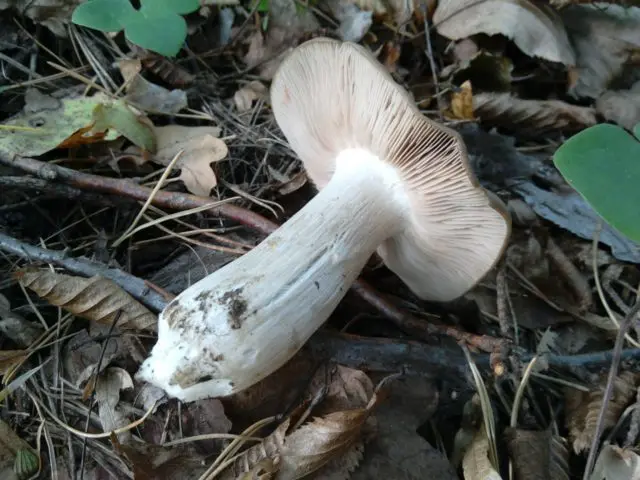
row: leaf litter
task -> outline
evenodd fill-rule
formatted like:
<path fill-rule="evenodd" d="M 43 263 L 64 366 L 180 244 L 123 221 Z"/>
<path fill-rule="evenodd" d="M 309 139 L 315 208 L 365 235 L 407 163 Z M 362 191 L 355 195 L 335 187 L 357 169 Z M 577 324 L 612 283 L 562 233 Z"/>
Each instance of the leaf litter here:
<path fill-rule="evenodd" d="M 249 209 L 279 204 L 288 217 L 311 197 L 313 186 L 278 134 L 269 106 L 269 81 L 286 52 L 308 38 L 324 34 L 360 43 L 372 52 L 397 81 L 411 90 L 423 113 L 461 132 L 480 182 L 507 202 L 514 219 L 514 236 L 503 262 L 457 304 L 438 306 L 417 302 L 372 261 L 365 274 L 398 304 L 426 319 L 492 338 L 515 331 L 515 348 L 496 352 L 479 369 L 484 381 L 446 377 L 433 367 L 421 377 L 403 376 L 375 389 L 379 373 L 369 370 L 357 347 L 359 337 L 382 337 L 390 348 L 404 336 L 348 297 L 326 327 L 344 332 L 353 346 L 348 366 L 320 361 L 304 351 L 254 388 L 233 397 L 179 405 L 160 390 L 130 379 L 154 339 L 155 314 L 112 282 L 93 276 L 80 277 L 47 269 L 18 269 L 20 280 L 32 293 L 26 305 L 15 287 L 16 257 L 8 258 L 0 277 L 0 358 L 13 388 L 4 391 L 10 411 L 41 414 L 43 424 L 11 413 L 3 417 L 18 436 L 38 454 L 45 477 L 83 468 L 85 478 L 209 478 L 214 468 L 225 478 L 458 478 L 510 478 L 504 463 L 511 462 L 515 478 L 581 478 L 580 463 L 589 452 L 601 408 L 606 375 L 580 363 L 557 367 L 557 357 L 576 362 L 594 352 L 610 352 L 618 325 L 633 303 L 639 281 L 640 247 L 604 224 L 595 253 L 592 242 L 600 217 L 554 170 L 549 157 L 562 141 L 589 126 L 609 121 L 632 131 L 638 121 L 638 7 L 584 2 L 466 1 L 414 2 L 351 0 L 303 3 L 286 0 L 207 9 L 207 20 L 191 18 L 184 56 L 167 58 L 151 53 L 116 34 L 98 38 L 84 29 L 66 29 L 73 2 L 39 0 L 19 9 L 71 50 L 54 48 L 57 61 L 75 70 L 51 70 L 42 52 L 31 60 L 0 37 L 0 52 L 11 52 L 22 69 L 0 57 L 5 77 L 27 82 L 2 91 L 0 153 L 38 158 L 102 177 L 116 176 L 147 187 L 177 158 L 159 190 L 165 195 L 188 193 L 218 201 L 245 191 L 241 202 Z M 255 233 L 202 211 L 165 224 L 189 228 L 177 237 L 148 229 L 117 249 L 109 244 L 129 226 L 140 205 L 128 205 L 126 189 L 112 191 L 103 214 L 91 200 L 41 202 L 42 188 L 53 190 L 57 182 L 41 182 L 36 190 L 0 184 L 0 230 L 33 243 L 104 261 L 148 280 L 148 288 L 170 297 L 236 256 L 185 243 L 185 239 L 234 242 L 246 250 L 260 240 Z M 623 364 L 605 409 L 603 442 L 590 479 L 631 478 L 637 473 L 637 382 L 633 362 Z M 516 428 L 505 427 L 527 364 L 522 354 L 540 355 L 524 389 Z M 130 424 L 152 408 L 153 412 L 137 429 L 122 431 L 104 440 L 83 439 L 53 420 L 61 419 L 74 429 L 105 433 Z M 15 454 L 12 469 L 32 466 L 33 457 Z M 483 409 L 471 401 L 486 388 Z M 0 167 L 0 181 L 18 174 Z M 38 49 L 27 26 L 29 47 Z M 67 52 L 80 52 L 83 66 Z M 251 440 L 233 437 L 249 430 Z M 65 78 L 40 76 L 63 71 Z"/>

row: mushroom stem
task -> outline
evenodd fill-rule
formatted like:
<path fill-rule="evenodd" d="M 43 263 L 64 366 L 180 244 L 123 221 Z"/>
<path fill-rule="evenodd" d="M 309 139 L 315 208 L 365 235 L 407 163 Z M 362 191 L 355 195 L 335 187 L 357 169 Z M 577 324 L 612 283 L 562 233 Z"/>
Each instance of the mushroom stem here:
<path fill-rule="evenodd" d="M 276 370 L 292 357 L 327 319 L 355 280 L 371 255 L 384 240 L 396 234 L 403 228 L 409 200 L 396 170 L 364 149 L 349 149 L 339 153 L 332 178 L 309 203 L 253 250 L 198 282 L 177 296 L 161 314 L 159 320 L 159 340 L 138 373 L 138 378 L 155 384 L 171 395 L 186 401 L 232 394 L 247 388 Z"/>

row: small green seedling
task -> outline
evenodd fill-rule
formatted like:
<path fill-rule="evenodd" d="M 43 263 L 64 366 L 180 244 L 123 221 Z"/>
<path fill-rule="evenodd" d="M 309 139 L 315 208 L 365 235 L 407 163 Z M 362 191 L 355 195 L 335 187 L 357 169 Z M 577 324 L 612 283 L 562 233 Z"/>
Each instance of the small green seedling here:
<path fill-rule="evenodd" d="M 634 127 L 634 137 L 621 128 L 610 124 L 601 124 L 586 129 L 572 137 L 557 150 L 553 159 L 556 167 L 567 181 L 594 209 L 607 223 L 632 240 L 640 243 L 640 123 Z"/>
<path fill-rule="evenodd" d="M 77 7 L 74 11 L 72 17 L 72 23 L 105 32 L 118 32 L 123 30 L 127 39 L 133 43 L 147 49 L 166 56 L 175 56 L 180 50 L 187 36 L 187 28 L 186 21 L 182 16 L 193 12 L 201 8 L 200 0 L 141 0 L 139 9 L 135 9 L 128 0 L 88 0 Z"/>

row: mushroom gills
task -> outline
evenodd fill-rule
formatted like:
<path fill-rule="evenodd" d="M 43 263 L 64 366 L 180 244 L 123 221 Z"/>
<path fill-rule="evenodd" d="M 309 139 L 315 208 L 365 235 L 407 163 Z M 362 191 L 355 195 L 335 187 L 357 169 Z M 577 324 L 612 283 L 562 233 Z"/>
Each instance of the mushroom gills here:
<path fill-rule="evenodd" d="M 174 299 L 159 316 L 158 340 L 136 377 L 162 388 L 171 396 L 187 401 L 230 395 L 246 389 L 276 370 L 289 360 L 330 316 L 377 247 L 388 238 L 399 233 L 406 223 L 409 202 L 402 179 L 394 168 L 363 148 L 342 150 L 336 159 L 334 173 L 327 185 L 294 216 L 252 250 L 191 286 Z"/>

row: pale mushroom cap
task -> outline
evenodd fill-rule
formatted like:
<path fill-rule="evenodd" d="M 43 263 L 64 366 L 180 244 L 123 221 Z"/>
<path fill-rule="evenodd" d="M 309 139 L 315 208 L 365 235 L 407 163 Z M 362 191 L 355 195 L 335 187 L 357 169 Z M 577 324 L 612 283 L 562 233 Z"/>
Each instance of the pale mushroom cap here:
<path fill-rule="evenodd" d="M 402 233 L 386 240 L 377 250 L 387 266 L 401 278 L 414 293 L 425 300 L 450 301 L 467 292 L 493 267 L 502 254 L 510 233 L 510 220 L 503 203 L 480 187 L 468 165 L 466 147 L 457 133 L 432 121 L 421 114 L 408 94 L 367 50 L 353 43 L 321 38 L 303 43 L 285 58 L 274 78 L 271 89 L 271 100 L 275 118 L 291 147 L 301 159 L 310 178 L 318 188 L 323 188 L 332 177 L 336 158 L 341 151 L 351 148 L 364 148 L 396 168 L 405 183 L 412 208 L 406 217 L 406 226 Z"/>

